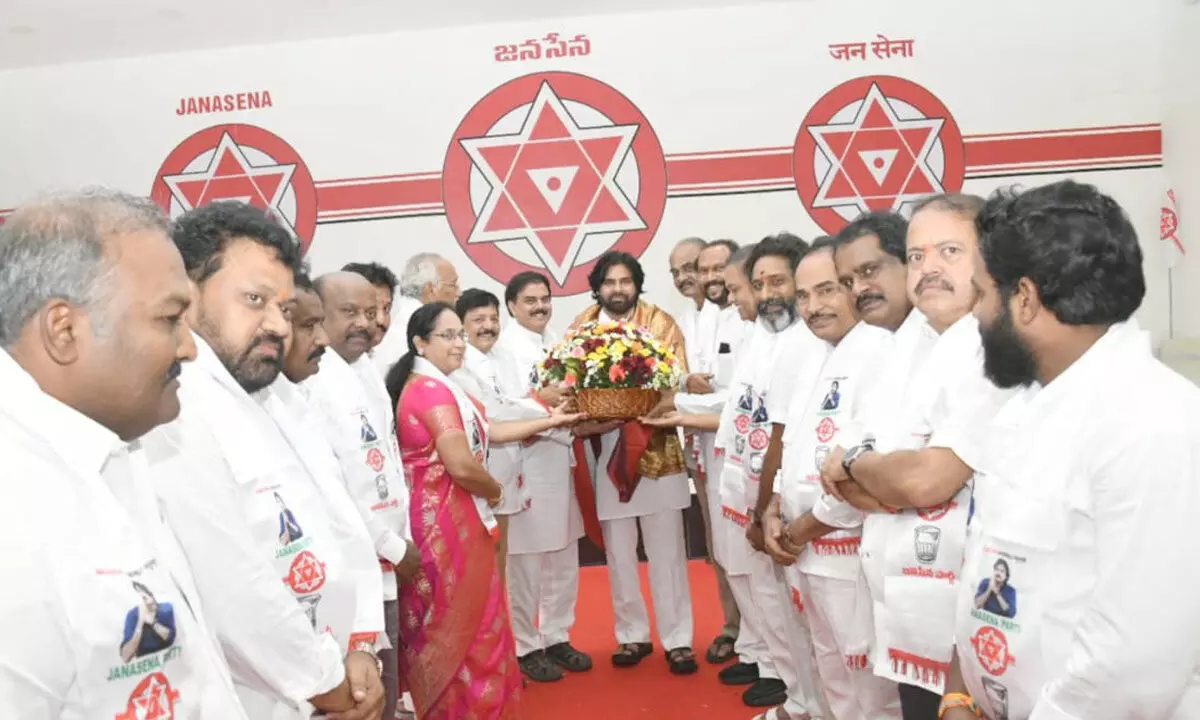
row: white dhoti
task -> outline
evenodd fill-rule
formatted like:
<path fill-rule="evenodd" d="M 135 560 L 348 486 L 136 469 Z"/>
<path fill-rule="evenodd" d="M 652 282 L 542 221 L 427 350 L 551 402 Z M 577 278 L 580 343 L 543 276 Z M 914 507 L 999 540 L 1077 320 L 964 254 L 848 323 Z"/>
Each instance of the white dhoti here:
<path fill-rule="evenodd" d="M 897 683 L 875 676 L 870 661 L 870 650 L 873 632 L 872 601 L 864 578 L 860 575 L 857 580 L 847 580 L 800 572 L 796 567 L 787 569 L 789 586 L 799 588 L 818 670 L 825 697 L 834 718 L 841 720 L 899 720 L 901 716 Z"/>
<path fill-rule="evenodd" d="M 680 510 L 668 510 L 650 515 L 602 521 L 612 600 L 616 622 L 615 632 L 618 643 L 650 643 L 650 626 L 647 608 L 642 594 L 637 553 L 638 527 L 640 523 L 645 552 L 649 563 L 649 577 L 660 640 L 665 650 L 693 646 L 693 624 L 682 515 Z"/>
<path fill-rule="evenodd" d="M 569 640 L 569 632 L 574 623 L 579 576 L 578 544 L 572 542 L 558 551 L 509 555 L 507 569 L 508 590 L 512 623 L 517 655 L 523 657 L 531 653 Z"/>

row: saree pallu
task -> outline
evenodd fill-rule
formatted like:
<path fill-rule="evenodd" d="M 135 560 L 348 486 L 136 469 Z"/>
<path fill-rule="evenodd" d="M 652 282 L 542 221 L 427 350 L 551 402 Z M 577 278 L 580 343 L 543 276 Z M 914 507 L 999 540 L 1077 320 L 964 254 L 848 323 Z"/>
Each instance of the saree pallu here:
<path fill-rule="evenodd" d="M 463 418 L 450 391 L 440 382 L 418 375 L 404 389 L 397 409 L 399 442 L 411 492 L 410 513 L 413 538 L 421 554 L 421 567 L 410 583 L 400 586 L 400 672 L 403 684 L 411 694 L 420 720 L 507 720 L 518 717 L 521 681 L 504 590 L 498 572 L 495 543 L 478 516 L 472 496 L 449 476 L 436 451 L 436 439 L 446 432 L 464 432 Z"/>

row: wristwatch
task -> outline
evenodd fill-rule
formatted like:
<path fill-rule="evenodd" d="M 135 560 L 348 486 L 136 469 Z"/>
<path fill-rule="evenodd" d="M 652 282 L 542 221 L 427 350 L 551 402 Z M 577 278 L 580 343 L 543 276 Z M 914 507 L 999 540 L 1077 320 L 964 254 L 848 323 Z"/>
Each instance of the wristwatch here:
<path fill-rule="evenodd" d="M 841 465 L 844 471 L 849 478 L 855 480 L 851 470 L 851 465 L 864 454 L 872 450 L 871 446 L 864 443 L 852 447 L 844 454 Z"/>

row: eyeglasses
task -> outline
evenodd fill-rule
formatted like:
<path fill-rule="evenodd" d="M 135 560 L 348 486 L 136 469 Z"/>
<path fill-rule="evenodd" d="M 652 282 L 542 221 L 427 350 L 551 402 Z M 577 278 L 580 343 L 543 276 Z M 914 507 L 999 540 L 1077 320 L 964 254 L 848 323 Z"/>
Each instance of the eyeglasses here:
<path fill-rule="evenodd" d="M 457 331 L 451 330 L 447 330 L 436 333 L 432 333 L 432 336 L 440 338 L 448 342 L 452 343 L 456 340 L 468 341 L 469 337 L 467 331 L 463 330 Z"/>

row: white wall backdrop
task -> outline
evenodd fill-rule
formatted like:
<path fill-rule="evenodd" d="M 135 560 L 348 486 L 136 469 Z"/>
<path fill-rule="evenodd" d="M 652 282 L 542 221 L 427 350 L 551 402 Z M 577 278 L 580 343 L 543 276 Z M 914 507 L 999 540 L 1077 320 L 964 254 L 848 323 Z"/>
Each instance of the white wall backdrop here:
<path fill-rule="evenodd" d="M 1167 276 L 1157 227 L 1165 179 L 1159 127 L 1165 115 L 1196 117 L 1196 82 L 1190 82 L 1190 104 L 1164 110 L 1163 64 L 1195 73 L 1198 11 L 1178 0 L 1136 4 L 1125 0 L 1020 0 L 972 6 L 950 0 L 910 2 L 826 0 L 728 9 L 582 18 L 261 46 L 0 73 L 0 207 L 10 208 L 40 189 L 99 183 L 155 195 L 174 212 L 211 199 L 240 196 L 275 208 L 310 243 L 308 256 L 318 273 L 351 261 L 378 260 L 398 269 L 413 252 L 432 249 L 456 263 L 463 285 L 499 290 L 513 270 L 551 268 L 568 291 L 577 290 L 592 258 L 615 242 L 639 254 L 648 273 L 648 298 L 673 310 L 682 307 L 668 277 L 666 257 L 675 240 L 690 235 L 751 241 L 783 228 L 807 237 L 832 231 L 861 207 L 903 207 L 906 199 L 939 187 L 985 194 L 1001 184 L 1037 184 L 1068 176 L 1098 184 L 1128 208 L 1146 248 L 1149 292 L 1140 317 L 1159 342 L 1168 334 Z M 1162 53 L 1166 19 L 1186 14 L 1192 30 L 1173 57 Z M 1194 209 L 1200 184 L 1193 160 L 1173 177 Z M 559 328 L 588 301 L 586 294 L 566 294 L 555 308 Z M 539 40 L 538 58 L 497 60 L 530 38 Z M 564 41 L 583 35 L 575 54 L 551 58 L 554 32 Z M 1191 131 L 1193 158 L 1200 131 Z"/>

